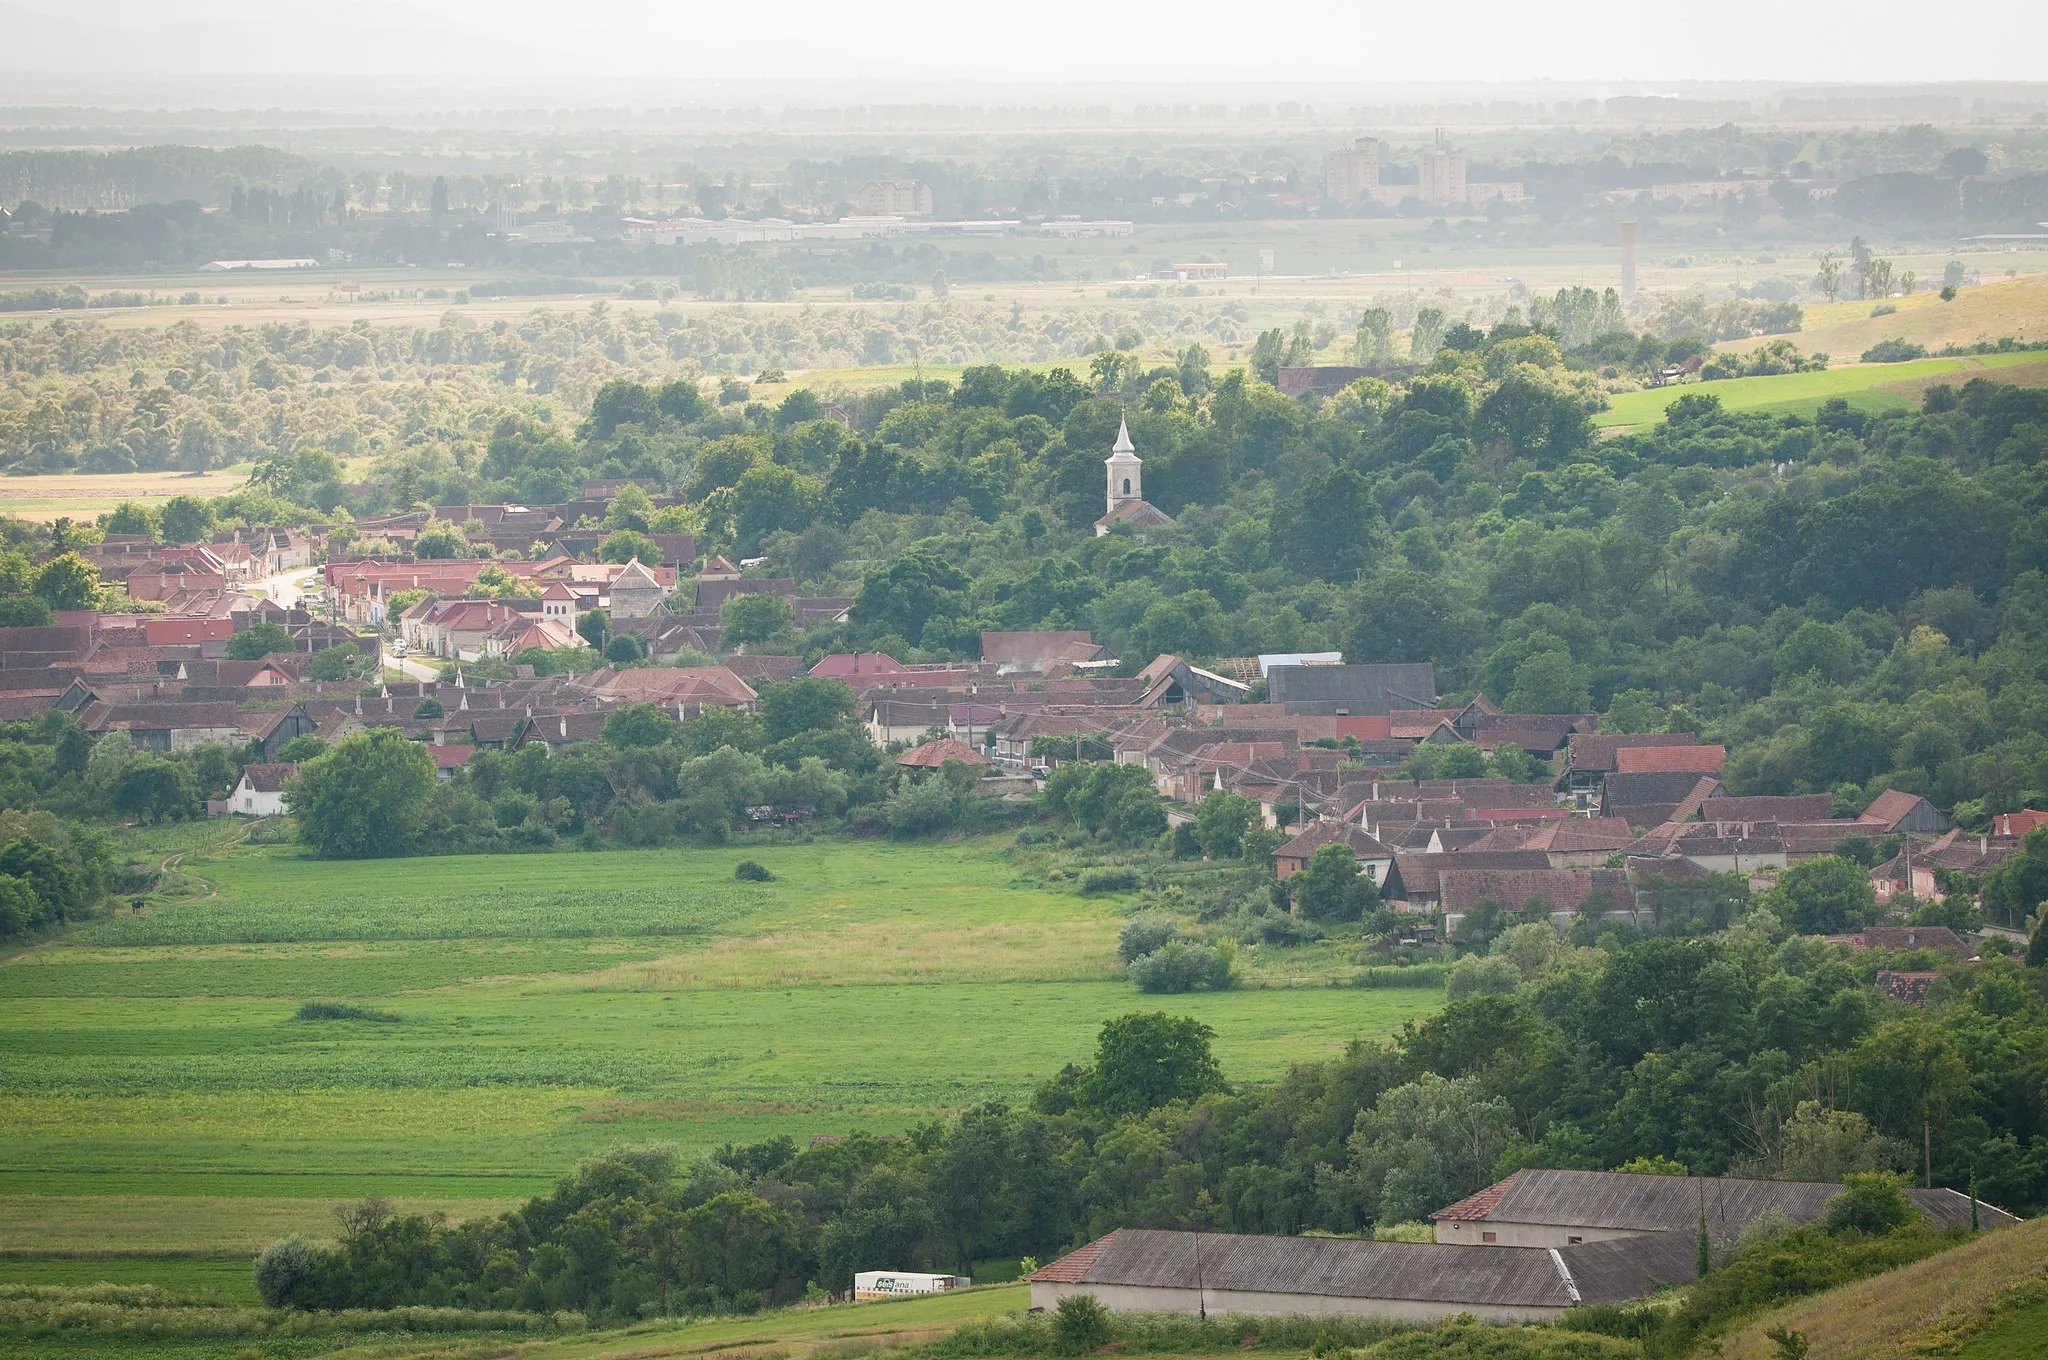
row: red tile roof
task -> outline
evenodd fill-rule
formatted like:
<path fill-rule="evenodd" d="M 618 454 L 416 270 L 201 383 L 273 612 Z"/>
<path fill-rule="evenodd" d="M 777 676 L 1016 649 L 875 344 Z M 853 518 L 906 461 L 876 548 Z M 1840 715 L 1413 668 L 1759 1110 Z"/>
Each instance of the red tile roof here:
<path fill-rule="evenodd" d="M 1489 1217 L 1514 1182 L 1518 1172 L 1456 1203 L 1430 1215 L 1434 1221 L 1480 1221 Z"/>
<path fill-rule="evenodd" d="M 1876 797 L 1857 820 L 1891 827 L 1895 826 L 1913 812 L 1923 800 L 1920 795 L 1904 791 L 1887 789 Z"/>
<path fill-rule="evenodd" d="M 948 738 L 943 738 L 924 743 L 898 759 L 897 764 L 904 767 L 937 769 L 950 760 L 977 767 L 991 765 L 990 760 L 979 751 L 963 742 Z"/>
<path fill-rule="evenodd" d="M 1615 770 L 1620 773 L 1677 772 L 1718 773 L 1725 762 L 1726 748 L 1720 745 L 1695 746 L 1642 746 L 1618 748 L 1615 752 Z"/>
<path fill-rule="evenodd" d="M 1554 912 L 1575 911 L 1592 893 L 1594 884 L 1590 869 L 1507 869 L 1462 867 L 1456 862 L 1472 852 L 1452 853 L 1438 871 L 1440 901 L 1446 914 L 1461 914 L 1489 899 L 1511 911 L 1520 909 L 1533 898 L 1542 897 Z"/>
<path fill-rule="evenodd" d="M 2028 809 L 2016 812 L 1999 814 L 1993 818 L 1993 833 L 2003 836 L 2021 836 L 2034 828 L 2048 823 L 2048 812 Z"/>
<path fill-rule="evenodd" d="M 1064 1283 L 1085 1283 L 1087 1274 L 1102 1252 L 1118 1235 L 1118 1229 L 1062 1257 L 1032 1273 L 1028 1278 L 1029 1282 Z"/>
<path fill-rule="evenodd" d="M 886 653 L 872 653 L 835 654 L 824 657 L 808 672 L 812 677 L 846 679 L 907 673 L 907 668 Z"/>
<path fill-rule="evenodd" d="M 1569 738 L 1570 768 L 1580 771 L 1609 772 L 1615 770 L 1615 754 L 1622 748 L 1658 746 L 1683 746 L 1695 744 L 1696 739 L 1693 733 L 1676 733 L 1617 734 L 1609 733 L 1577 733 Z"/>
<path fill-rule="evenodd" d="M 1569 810 L 1559 807 L 1475 807 L 1469 809 L 1465 815 L 1469 820 L 1499 822 L 1529 822 L 1560 821 L 1570 816 Z"/>

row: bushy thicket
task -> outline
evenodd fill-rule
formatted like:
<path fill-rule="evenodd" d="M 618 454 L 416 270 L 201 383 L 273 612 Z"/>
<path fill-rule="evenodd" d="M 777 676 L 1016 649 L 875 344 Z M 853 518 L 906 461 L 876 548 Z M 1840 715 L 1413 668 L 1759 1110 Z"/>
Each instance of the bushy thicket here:
<path fill-rule="evenodd" d="M 96 827 L 63 820 L 46 811 L 23 810 L 17 805 L 0 808 L 0 941 L 56 927 L 89 916 L 120 883 L 119 870 L 105 836 Z"/>

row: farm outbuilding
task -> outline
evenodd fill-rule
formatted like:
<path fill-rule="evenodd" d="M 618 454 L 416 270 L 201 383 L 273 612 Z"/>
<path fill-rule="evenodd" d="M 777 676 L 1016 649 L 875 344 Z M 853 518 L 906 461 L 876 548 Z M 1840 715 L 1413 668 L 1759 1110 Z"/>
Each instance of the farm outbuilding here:
<path fill-rule="evenodd" d="M 1112 1311 L 1158 1311 L 1212 1314 L 1350 1316 L 1433 1323 L 1462 1313 L 1496 1323 L 1544 1323 L 1583 1303 L 1621 1302 L 1690 1280 L 1693 1243 L 1664 1236 L 1623 1243 L 1596 1243 L 1559 1250 L 1368 1241 L 1342 1238 L 1280 1237 L 1125 1229 L 1115 1231 L 1031 1275 L 1031 1306 L 1049 1309 L 1071 1294 L 1091 1294 Z"/>
<path fill-rule="evenodd" d="M 1110 1310 L 1275 1316 L 1345 1316 L 1432 1323 L 1460 1314 L 1500 1323 L 1550 1322 L 1576 1306 L 1630 1302 L 1697 1279 L 1697 1230 L 1702 1218 L 1717 1246 L 1731 1246 L 1756 1218 L 1775 1213 L 1795 1224 L 1817 1220 L 1843 1188 L 1838 1184 L 1526 1169 L 1432 1215 L 1437 1241 L 1426 1243 L 1122 1229 L 1112 1232 L 1030 1275 L 1032 1307 L 1049 1308 L 1070 1295 L 1091 1294 Z M 1972 1222 L 1972 1201 L 1951 1189 L 1912 1189 L 1907 1197 L 1931 1224 L 1956 1228 Z M 1973 1209 L 1986 1230 L 2017 1221 L 1987 1204 Z"/>

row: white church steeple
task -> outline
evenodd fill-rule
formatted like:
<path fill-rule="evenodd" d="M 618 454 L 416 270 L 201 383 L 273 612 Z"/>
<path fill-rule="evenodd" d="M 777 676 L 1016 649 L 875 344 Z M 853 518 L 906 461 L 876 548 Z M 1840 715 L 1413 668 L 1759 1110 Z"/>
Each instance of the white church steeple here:
<path fill-rule="evenodd" d="M 1107 511 L 1112 514 L 1124 503 L 1143 500 L 1141 461 L 1137 456 L 1125 421 L 1120 420 L 1119 433 L 1110 456 L 1106 459 L 1107 477 Z"/>

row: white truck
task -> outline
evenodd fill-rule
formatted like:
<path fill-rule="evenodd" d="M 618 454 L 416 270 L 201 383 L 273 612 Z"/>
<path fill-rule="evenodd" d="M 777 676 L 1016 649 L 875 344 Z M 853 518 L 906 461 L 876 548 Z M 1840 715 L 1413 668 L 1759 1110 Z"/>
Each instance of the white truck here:
<path fill-rule="evenodd" d="M 969 1287 L 972 1282 L 970 1277 L 953 1275 L 898 1271 L 871 1271 L 855 1273 L 853 1295 L 855 1300 L 878 1300 L 944 1292 Z"/>

